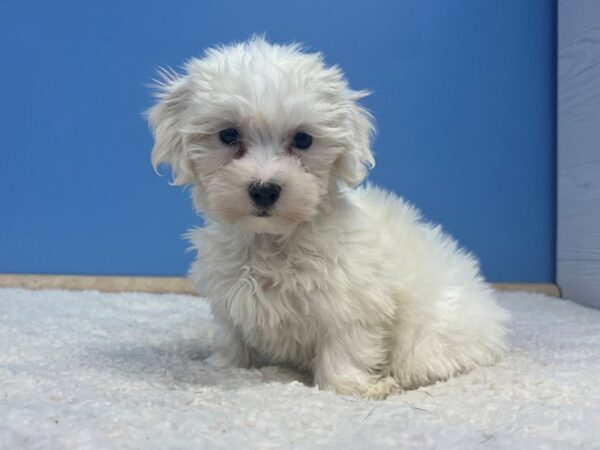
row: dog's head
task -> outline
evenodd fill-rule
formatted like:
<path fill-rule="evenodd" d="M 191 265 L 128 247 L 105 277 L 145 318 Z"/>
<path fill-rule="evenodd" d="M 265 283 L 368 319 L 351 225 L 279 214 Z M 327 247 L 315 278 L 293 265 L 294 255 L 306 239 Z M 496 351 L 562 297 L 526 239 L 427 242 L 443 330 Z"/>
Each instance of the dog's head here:
<path fill-rule="evenodd" d="M 227 221 L 253 232 L 279 232 L 311 219 L 316 215 L 340 181 L 352 186 L 361 182 L 374 162 L 370 146 L 373 125 L 369 113 L 356 102 L 368 93 L 351 90 L 339 68 L 326 66 L 321 55 L 302 53 L 297 45 L 273 45 L 259 37 L 245 43 L 208 50 L 202 59 L 192 59 L 185 66 L 185 75 L 165 73 L 159 88 L 158 102 L 149 112 L 149 120 L 155 135 L 155 143 L 152 153 L 152 165 L 171 164 L 175 185 L 193 184 L 195 207 L 211 219 Z"/>

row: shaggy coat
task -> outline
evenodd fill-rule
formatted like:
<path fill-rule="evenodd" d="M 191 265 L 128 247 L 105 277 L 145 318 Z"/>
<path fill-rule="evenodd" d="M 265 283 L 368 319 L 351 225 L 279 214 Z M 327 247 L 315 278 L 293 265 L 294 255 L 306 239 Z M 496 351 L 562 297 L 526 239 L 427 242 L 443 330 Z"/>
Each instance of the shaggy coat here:
<path fill-rule="evenodd" d="M 215 337 L 215 352 L 207 361 L 218 366 L 250 367 L 266 359 L 269 363 L 290 365 L 311 371 L 319 388 L 369 398 L 384 398 L 394 391 L 419 387 L 497 361 L 507 350 L 506 313 L 495 304 L 493 292 L 482 279 L 476 259 L 464 251 L 439 227 L 423 222 L 418 211 L 398 197 L 369 185 L 357 188 L 374 162 L 370 146 L 373 124 L 371 116 L 357 101 L 369 93 L 351 90 L 339 68 L 325 65 L 321 54 L 304 54 L 297 45 L 273 45 L 258 37 L 247 42 L 208 50 L 203 58 L 188 61 L 183 75 L 165 73 L 158 92 L 158 103 L 148 113 L 155 135 L 153 165 L 170 164 L 176 185 L 191 185 L 195 209 L 205 217 L 205 226 L 188 234 L 199 256 L 189 272 L 197 291 L 208 299 L 221 330 Z M 280 188 L 275 204 L 259 209 L 248 188 L 268 184 Z M 299 132 L 312 138 L 309 148 L 301 148 L 296 140 Z M 222 130 L 239 137 L 232 142 L 223 141 Z"/>

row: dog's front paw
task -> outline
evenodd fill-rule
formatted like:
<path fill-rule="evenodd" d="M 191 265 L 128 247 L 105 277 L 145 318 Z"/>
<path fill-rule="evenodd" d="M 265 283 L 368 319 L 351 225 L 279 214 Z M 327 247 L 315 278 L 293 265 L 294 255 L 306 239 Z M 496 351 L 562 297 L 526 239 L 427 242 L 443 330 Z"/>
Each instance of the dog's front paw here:
<path fill-rule="evenodd" d="M 221 369 L 233 367 L 242 367 L 246 366 L 245 361 L 240 361 L 239 358 L 236 358 L 236 355 L 227 354 L 217 351 L 204 360 L 204 363 L 209 366 L 214 368 Z"/>
<path fill-rule="evenodd" d="M 264 366 L 259 369 L 264 382 L 290 383 L 293 382 L 301 382 L 305 384 L 309 384 L 312 382 L 310 374 L 305 373 L 295 369 L 279 366 Z"/>
<path fill-rule="evenodd" d="M 386 399 L 389 395 L 401 392 L 401 390 L 396 380 L 391 377 L 386 377 L 379 380 L 370 386 L 363 392 L 362 397 L 367 399 L 378 400 L 382 400 Z"/>
<path fill-rule="evenodd" d="M 219 353 L 215 352 L 204 360 L 204 363 L 209 366 L 215 368 L 219 368 L 219 369 L 223 368 L 230 367 L 229 361 L 222 355 Z"/>
<path fill-rule="evenodd" d="M 339 394 L 352 396 L 354 397 L 375 400 L 383 400 L 393 393 L 399 393 L 401 390 L 397 382 L 391 377 L 387 377 L 376 379 L 365 374 L 365 377 L 356 377 L 350 378 L 346 377 L 337 379 L 319 380 L 317 383 L 320 389 L 333 391 Z"/>

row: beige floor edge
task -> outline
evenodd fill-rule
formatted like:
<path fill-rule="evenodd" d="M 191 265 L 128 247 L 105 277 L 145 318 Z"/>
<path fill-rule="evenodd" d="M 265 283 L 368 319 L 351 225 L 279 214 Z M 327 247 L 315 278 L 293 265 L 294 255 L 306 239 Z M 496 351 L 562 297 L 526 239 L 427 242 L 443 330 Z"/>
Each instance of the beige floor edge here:
<path fill-rule="evenodd" d="M 34 289 L 95 290 L 105 292 L 141 292 L 195 294 L 187 278 L 179 277 L 104 276 L 58 275 L 19 274 L 0 274 L 0 287 L 16 287 Z M 560 297 L 560 291 L 557 285 L 552 283 L 493 283 L 494 288 L 500 291 L 523 291 L 541 293 L 555 297 Z"/>

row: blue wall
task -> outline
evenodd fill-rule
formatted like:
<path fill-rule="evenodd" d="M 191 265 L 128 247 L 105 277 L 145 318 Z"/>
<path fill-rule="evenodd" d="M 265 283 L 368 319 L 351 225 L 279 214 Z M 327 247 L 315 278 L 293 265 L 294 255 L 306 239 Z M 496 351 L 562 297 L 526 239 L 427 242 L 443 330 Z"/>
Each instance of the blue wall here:
<path fill-rule="evenodd" d="M 421 207 L 430 219 L 440 222 L 468 248 L 480 256 L 485 274 L 494 281 L 550 281 L 554 280 L 555 178 L 555 68 L 555 1 L 546 0 L 511 0 L 295 1 L 192 0 L 172 2 L 107 0 L 100 2 L 3 0 L 0 4 L 0 87 L 0 272 L 107 274 L 184 274 L 192 257 L 180 235 L 199 220 L 192 212 L 188 195 L 155 175 L 148 162 L 152 141 L 141 113 L 152 103 L 147 86 L 159 65 L 179 66 L 188 56 L 199 55 L 206 46 L 248 37 L 255 32 L 265 32 L 272 41 L 300 40 L 342 66 L 355 88 L 372 88 L 376 93 L 365 102 L 377 117 L 379 132 L 375 145 L 378 165 L 370 179 L 400 193 Z"/>

